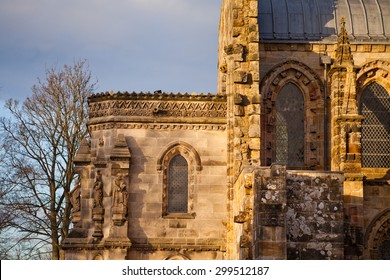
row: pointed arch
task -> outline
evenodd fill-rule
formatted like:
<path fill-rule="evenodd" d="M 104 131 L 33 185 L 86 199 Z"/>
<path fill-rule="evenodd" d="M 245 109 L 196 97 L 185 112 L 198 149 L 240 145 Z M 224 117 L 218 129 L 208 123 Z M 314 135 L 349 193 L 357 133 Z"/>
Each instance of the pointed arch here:
<path fill-rule="evenodd" d="M 177 154 L 171 158 L 169 162 L 167 174 L 167 213 L 188 213 L 188 162 L 181 154 Z"/>
<path fill-rule="evenodd" d="M 389 208 L 376 215 L 367 228 L 365 235 L 365 248 L 367 251 L 367 257 L 370 259 L 390 259 L 390 208 Z"/>
<path fill-rule="evenodd" d="M 380 60 L 376 60 L 367 63 L 363 65 L 357 74 L 357 87 L 358 103 L 360 100 L 361 94 L 365 87 L 374 82 L 381 84 L 385 88 L 387 92 L 390 92 L 390 62 Z"/>
<path fill-rule="evenodd" d="M 361 135 L 361 142 L 362 164 L 362 168 L 390 168 L 390 125 L 389 121 L 390 117 L 390 63 L 385 61 L 376 60 L 365 64 L 360 70 L 357 75 L 357 100 L 360 114 L 365 118 L 362 120 Z"/>
<path fill-rule="evenodd" d="M 195 218 L 195 213 L 193 207 L 194 203 L 193 201 L 195 184 L 197 173 L 202 170 L 201 160 L 197 151 L 190 145 L 182 141 L 175 141 L 166 146 L 162 151 L 158 157 L 157 164 L 157 170 L 162 173 L 163 200 L 162 209 L 162 213 L 163 217 L 182 218 Z"/>
<path fill-rule="evenodd" d="M 181 253 L 175 253 L 177 254 L 173 254 L 167 257 L 165 260 L 192 260 L 189 257 Z"/>
<path fill-rule="evenodd" d="M 383 86 L 376 82 L 372 82 L 364 88 L 361 94 L 359 110 L 364 119 L 362 120 L 361 131 L 361 150 L 362 168 L 390 168 L 390 95 Z"/>
<path fill-rule="evenodd" d="M 275 138 L 276 138 L 275 145 L 275 159 L 277 163 L 286 163 L 289 168 L 304 168 L 304 141 L 305 135 L 304 122 L 305 118 L 304 109 L 304 100 L 302 92 L 293 82 L 286 84 L 281 90 L 278 95 L 275 104 L 276 109 Z"/>
<path fill-rule="evenodd" d="M 277 116 L 276 103 L 279 94 L 286 85 L 292 84 L 302 93 L 304 105 L 304 145 L 303 149 L 304 163 L 301 168 L 310 169 L 324 169 L 325 143 L 325 111 L 324 86 L 318 75 L 306 65 L 300 62 L 293 60 L 289 60 L 277 65 L 266 74 L 262 80 L 260 86 L 262 98 L 261 101 L 262 110 L 261 127 L 262 142 L 261 151 L 261 162 L 263 166 L 269 166 L 276 161 L 276 149 L 275 145 Z"/>
<path fill-rule="evenodd" d="M 168 153 L 172 153 L 178 151 L 182 152 L 182 153 L 190 155 L 192 159 L 195 164 L 195 167 L 197 171 L 201 171 L 202 170 L 201 159 L 197 151 L 189 144 L 185 142 L 181 141 L 175 141 L 167 145 L 158 156 L 157 165 L 157 170 L 162 170 L 162 166 L 164 158 L 166 157 Z"/>

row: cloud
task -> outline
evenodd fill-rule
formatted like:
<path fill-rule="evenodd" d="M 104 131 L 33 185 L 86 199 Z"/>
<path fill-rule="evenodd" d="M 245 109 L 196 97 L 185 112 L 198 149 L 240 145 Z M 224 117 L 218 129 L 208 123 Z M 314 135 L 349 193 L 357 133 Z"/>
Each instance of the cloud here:
<path fill-rule="evenodd" d="M 55 64 L 72 63 L 74 59 L 85 58 L 89 61 L 91 70 L 99 78 L 100 90 L 153 90 L 158 87 L 171 91 L 213 91 L 216 87 L 217 34 L 220 0 L 66 0 L 0 0 L 0 9 L 0 84 L 3 88 L 1 94 L 10 94 L 14 89 L 18 92 L 29 92 L 37 77 L 44 73 L 44 68 Z"/>
<path fill-rule="evenodd" d="M 61 38 L 73 38 L 80 42 L 85 41 L 91 43 L 99 44 L 110 42 L 121 42 L 124 38 L 134 36 L 138 37 L 142 35 L 156 36 L 159 30 L 168 28 L 174 32 L 182 33 L 188 30 L 207 28 L 211 22 L 215 22 L 215 13 L 211 12 L 207 8 L 209 1 L 200 0 L 83 0 L 2 0 L 0 12 L 1 32 L 9 35 L 17 42 L 23 41 L 31 46 L 47 50 L 53 42 L 61 41 Z"/>

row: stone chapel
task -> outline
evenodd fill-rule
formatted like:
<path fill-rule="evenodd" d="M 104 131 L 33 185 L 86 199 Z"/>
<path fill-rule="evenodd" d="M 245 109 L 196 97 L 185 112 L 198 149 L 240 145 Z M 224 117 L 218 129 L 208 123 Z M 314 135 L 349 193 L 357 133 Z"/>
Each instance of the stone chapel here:
<path fill-rule="evenodd" d="M 105 259 L 157 260 L 172 259 L 200 260 L 277 259 L 390 259 L 390 0 L 223 0 L 221 8 L 218 57 L 218 92 L 213 94 L 177 94 L 161 92 L 103 92 L 89 97 L 89 124 L 90 138 L 82 143 L 74 162 L 79 178 L 72 193 L 73 209 L 72 216 L 73 228 L 62 244 L 64 259 Z"/>

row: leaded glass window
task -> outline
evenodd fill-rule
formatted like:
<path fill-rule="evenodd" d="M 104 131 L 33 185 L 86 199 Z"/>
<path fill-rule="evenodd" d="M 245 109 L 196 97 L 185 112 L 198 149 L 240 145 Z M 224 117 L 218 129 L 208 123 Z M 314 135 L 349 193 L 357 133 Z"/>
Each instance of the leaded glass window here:
<path fill-rule="evenodd" d="M 390 167 L 390 96 L 388 92 L 386 92 L 385 88 L 377 83 L 372 83 L 363 90 L 361 98 L 360 107 L 361 113 L 364 117 L 361 130 L 361 139 L 362 167 L 371 168 L 386 168 Z"/>
<path fill-rule="evenodd" d="M 186 159 L 182 155 L 178 154 L 171 159 L 169 163 L 168 176 L 168 213 L 188 213 L 188 164 Z"/>
<path fill-rule="evenodd" d="M 288 126 L 287 121 L 281 112 L 277 112 L 276 117 L 276 162 L 281 163 L 287 163 L 288 161 Z"/>
<path fill-rule="evenodd" d="M 300 168 L 304 167 L 304 98 L 302 93 L 298 87 L 292 83 L 289 83 L 284 86 L 278 95 L 276 101 L 276 124 L 275 128 L 276 146 L 276 150 L 275 161 L 281 163 L 286 163 L 289 168 Z"/>

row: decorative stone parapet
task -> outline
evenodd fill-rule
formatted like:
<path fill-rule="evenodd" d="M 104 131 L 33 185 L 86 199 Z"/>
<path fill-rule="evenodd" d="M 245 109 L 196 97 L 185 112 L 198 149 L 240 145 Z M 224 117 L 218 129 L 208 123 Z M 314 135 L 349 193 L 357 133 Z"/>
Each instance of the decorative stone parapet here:
<path fill-rule="evenodd" d="M 227 107 L 226 96 L 209 94 L 192 94 L 155 93 L 136 93 L 120 92 L 116 93 L 110 92 L 92 95 L 88 100 L 89 104 L 90 118 L 89 125 L 93 125 L 112 122 L 133 123 L 156 123 L 169 122 L 189 124 L 225 124 Z"/>

